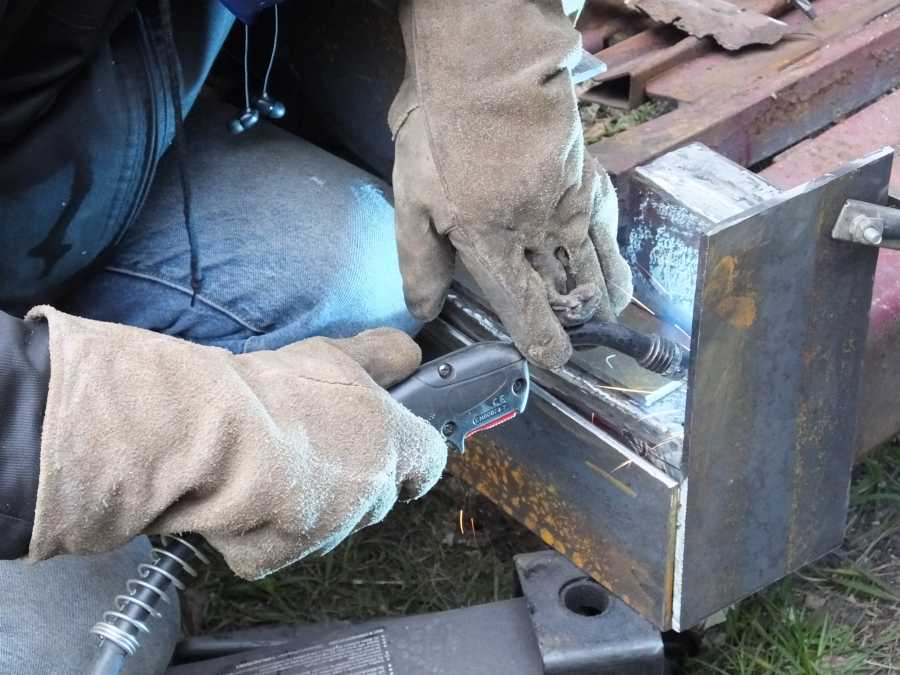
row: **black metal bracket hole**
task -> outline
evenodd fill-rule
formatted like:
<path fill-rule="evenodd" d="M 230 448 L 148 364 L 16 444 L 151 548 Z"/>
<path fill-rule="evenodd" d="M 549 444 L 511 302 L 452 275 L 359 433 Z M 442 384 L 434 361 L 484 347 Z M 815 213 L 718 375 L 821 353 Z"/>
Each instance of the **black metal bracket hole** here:
<path fill-rule="evenodd" d="M 609 600 L 607 593 L 601 586 L 592 580 L 586 578 L 572 581 L 564 586 L 560 592 L 561 601 L 568 610 L 581 616 L 590 617 L 596 617 L 600 615 L 608 608 Z"/>

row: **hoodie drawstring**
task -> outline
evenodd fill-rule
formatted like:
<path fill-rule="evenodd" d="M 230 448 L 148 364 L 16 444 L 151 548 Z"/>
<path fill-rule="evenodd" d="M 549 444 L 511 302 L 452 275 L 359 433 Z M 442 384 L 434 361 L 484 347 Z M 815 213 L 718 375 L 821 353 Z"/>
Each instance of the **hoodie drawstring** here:
<path fill-rule="evenodd" d="M 175 121 L 174 146 L 182 193 L 184 224 L 188 237 L 190 256 L 190 285 L 192 290 L 191 307 L 195 304 L 196 298 L 201 289 L 203 279 L 200 267 L 196 233 L 192 221 L 192 195 L 190 177 L 187 167 L 188 159 L 188 149 L 184 131 L 181 93 L 182 89 L 182 71 L 175 40 L 170 0 L 159 0 L 160 23 L 163 36 L 170 91 L 172 96 Z"/>

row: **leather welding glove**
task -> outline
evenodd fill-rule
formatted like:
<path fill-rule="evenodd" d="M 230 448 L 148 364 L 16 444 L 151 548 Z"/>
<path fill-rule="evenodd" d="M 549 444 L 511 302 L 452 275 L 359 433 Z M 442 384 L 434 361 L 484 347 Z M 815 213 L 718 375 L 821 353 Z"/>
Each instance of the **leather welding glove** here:
<path fill-rule="evenodd" d="M 402 0 L 401 20 L 407 57 L 406 77 L 388 115 L 397 150 L 393 177 L 398 247 L 407 305 L 414 315 L 427 321 L 439 314 L 458 255 L 525 356 L 539 365 L 556 368 L 568 360 L 572 350 L 562 326 L 581 323 L 595 315 L 611 322 L 632 298 L 631 273 L 616 244 L 617 200 L 610 179 L 585 150 L 570 71 L 580 58 L 580 38 L 558 0 Z"/>
<path fill-rule="evenodd" d="M 382 388 L 408 376 L 420 362 L 420 350 L 407 335 L 392 329 L 372 330 L 346 340 L 311 338 L 275 351 L 234 355 L 220 348 L 200 346 L 140 329 L 72 317 L 45 306 L 31 310 L 29 317 L 49 322 L 50 383 L 42 434 L 38 493 L 29 557 L 35 561 L 59 554 L 97 552 L 117 548 L 139 534 L 198 533 L 222 553 L 230 568 L 242 578 L 257 579 L 307 555 L 326 552 L 354 531 L 383 519 L 398 498 L 413 499 L 423 495 L 439 479 L 446 460 L 446 446 L 437 430 L 399 404 Z"/>

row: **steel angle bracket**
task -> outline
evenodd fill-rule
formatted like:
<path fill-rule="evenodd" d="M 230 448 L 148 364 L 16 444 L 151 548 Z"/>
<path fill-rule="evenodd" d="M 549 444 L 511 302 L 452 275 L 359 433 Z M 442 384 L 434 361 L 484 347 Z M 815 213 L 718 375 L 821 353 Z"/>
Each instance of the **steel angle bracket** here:
<path fill-rule="evenodd" d="M 811 183 L 778 195 L 702 235 L 693 324 L 692 363 L 685 434 L 686 480 L 677 544 L 673 614 L 674 628 L 686 628 L 821 556 L 840 544 L 845 526 L 850 475 L 855 449 L 857 401 L 878 250 L 832 239 L 832 230 L 848 199 L 883 205 L 887 200 L 893 151 L 884 149 Z"/>

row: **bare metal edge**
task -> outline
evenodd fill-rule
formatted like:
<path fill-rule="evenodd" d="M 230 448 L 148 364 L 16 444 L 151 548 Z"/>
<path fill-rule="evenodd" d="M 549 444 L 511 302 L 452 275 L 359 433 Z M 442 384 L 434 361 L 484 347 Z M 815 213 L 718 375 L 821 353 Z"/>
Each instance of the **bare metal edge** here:
<path fill-rule="evenodd" d="M 671 623 L 673 631 L 680 632 L 684 629 L 680 624 L 680 617 L 682 613 L 682 598 L 684 569 L 685 532 L 688 488 L 689 484 L 689 478 L 685 478 L 681 483 L 677 492 L 678 505 L 676 518 L 675 549 L 673 564 L 673 590 Z"/>
<path fill-rule="evenodd" d="M 601 400 L 606 400 L 612 396 L 608 391 L 604 390 L 595 377 L 579 368 L 567 364 L 552 371 L 547 371 L 564 382 L 582 389 Z M 477 309 L 473 307 L 462 297 L 452 290 L 448 295 L 448 301 L 453 303 L 456 309 L 474 322 L 494 339 L 503 340 L 511 340 L 509 336 L 487 316 Z M 667 396 L 686 386 L 684 381 L 673 381 L 669 384 L 661 387 L 653 395 L 634 398 L 626 396 L 614 397 L 621 401 L 628 401 L 646 407 L 654 405 Z"/>
<path fill-rule="evenodd" d="M 770 208 L 774 202 L 782 202 L 799 195 L 816 189 L 828 183 L 836 177 L 850 173 L 895 153 L 895 149 L 891 146 L 885 146 L 880 149 L 872 152 L 859 159 L 848 162 L 835 171 L 827 173 L 811 181 L 806 182 L 769 199 L 752 208 L 722 222 L 709 230 L 705 236 L 710 238 L 716 234 L 729 228 L 736 224 Z"/>
<path fill-rule="evenodd" d="M 578 428 L 594 438 L 599 442 L 621 454 L 623 458 L 644 471 L 670 489 L 677 487 L 680 482 L 664 472 L 595 425 L 591 424 L 571 408 L 539 384 L 532 382 L 530 387 L 531 395 L 541 399 Z M 475 342 L 459 330 L 451 325 L 445 324 L 446 329 L 450 337 L 460 342 L 462 346 L 467 346 Z"/>

